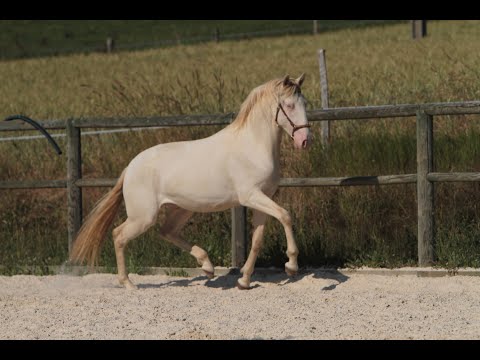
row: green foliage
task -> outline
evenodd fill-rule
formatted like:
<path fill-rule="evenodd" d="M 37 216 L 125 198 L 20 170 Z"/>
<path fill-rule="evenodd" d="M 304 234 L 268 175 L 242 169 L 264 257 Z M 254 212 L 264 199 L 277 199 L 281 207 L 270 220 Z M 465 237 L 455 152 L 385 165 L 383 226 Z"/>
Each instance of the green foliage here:
<path fill-rule="evenodd" d="M 169 271 L 166 271 L 166 275 L 170 276 L 183 277 L 188 277 L 190 276 L 187 271 L 186 271 L 183 269 L 177 270 L 173 270 L 173 269 Z"/>

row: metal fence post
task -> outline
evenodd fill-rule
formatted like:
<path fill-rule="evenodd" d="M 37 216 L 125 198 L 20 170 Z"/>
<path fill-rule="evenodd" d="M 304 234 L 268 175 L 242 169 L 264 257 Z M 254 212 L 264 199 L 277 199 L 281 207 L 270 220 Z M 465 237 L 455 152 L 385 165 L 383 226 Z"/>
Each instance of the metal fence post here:
<path fill-rule="evenodd" d="M 74 126 L 72 119 L 69 119 L 66 124 L 67 148 L 67 196 L 68 218 L 68 249 L 70 253 L 74 239 L 82 223 L 82 189 L 74 183 L 81 178 L 81 147 L 80 128 Z"/>
<path fill-rule="evenodd" d="M 246 259 L 247 241 L 246 221 L 247 216 L 246 207 L 238 206 L 231 209 L 232 225 L 232 267 L 242 267 Z"/>
<path fill-rule="evenodd" d="M 427 114 L 423 111 L 417 111 L 417 198 L 418 220 L 418 262 L 419 266 L 427 266 L 432 264 L 434 259 L 433 247 L 434 235 L 434 184 L 426 178 L 428 174 L 433 171 L 433 117 Z"/>

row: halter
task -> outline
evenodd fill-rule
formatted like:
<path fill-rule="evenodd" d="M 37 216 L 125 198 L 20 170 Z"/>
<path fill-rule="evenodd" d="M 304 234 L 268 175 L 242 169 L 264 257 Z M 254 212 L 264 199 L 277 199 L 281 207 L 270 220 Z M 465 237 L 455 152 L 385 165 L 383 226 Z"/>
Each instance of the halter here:
<path fill-rule="evenodd" d="M 294 138 L 294 133 L 298 130 L 304 128 L 310 128 L 311 126 L 310 124 L 300 125 L 296 125 L 288 116 L 284 110 L 281 104 L 279 103 L 277 108 L 275 120 L 275 121 L 279 127 L 280 126 L 278 123 L 278 115 L 280 110 L 282 111 L 286 118 L 289 122 L 293 129 L 292 128 L 291 138 Z"/>

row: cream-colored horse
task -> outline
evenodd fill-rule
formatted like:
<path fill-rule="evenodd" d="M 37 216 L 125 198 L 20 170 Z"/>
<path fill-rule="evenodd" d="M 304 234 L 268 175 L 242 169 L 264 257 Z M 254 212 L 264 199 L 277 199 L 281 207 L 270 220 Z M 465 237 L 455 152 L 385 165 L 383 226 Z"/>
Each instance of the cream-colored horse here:
<path fill-rule="evenodd" d="M 113 236 L 120 283 L 129 289 L 137 288 L 128 277 L 125 266 L 124 251 L 128 242 L 141 234 L 156 223 L 159 209 L 166 204 L 166 219 L 160 231 L 163 238 L 193 255 L 203 270 L 209 277 L 213 277 L 214 268 L 205 251 L 197 246 L 193 246 L 180 237 L 179 232 L 194 212 L 208 212 L 221 211 L 240 205 L 253 209 L 253 236 L 250 254 L 241 271 L 243 275 L 236 283 L 241 290 L 249 288 L 256 259 L 262 244 L 266 215 L 272 216 L 281 222 L 286 233 L 288 262 L 284 265 L 288 275 L 294 275 L 298 269 L 297 259 L 298 251 L 292 230 L 291 218 L 288 212 L 271 200 L 280 180 L 279 157 L 282 129 L 290 135 L 297 149 L 306 149 L 309 141 L 309 127 L 306 116 L 305 101 L 300 89 L 304 79 L 304 74 L 293 80 L 288 76 L 270 81 L 254 89 L 243 103 L 236 119 L 228 126 L 208 138 L 192 141 L 175 142 L 157 145 L 138 154 L 122 173 L 114 188 L 98 203 L 81 228 L 72 248 L 70 260 L 78 263 L 87 259 L 91 265 L 96 261 L 107 232 L 121 203 L 123 193 L 128 219 L 113 230 Z"/>

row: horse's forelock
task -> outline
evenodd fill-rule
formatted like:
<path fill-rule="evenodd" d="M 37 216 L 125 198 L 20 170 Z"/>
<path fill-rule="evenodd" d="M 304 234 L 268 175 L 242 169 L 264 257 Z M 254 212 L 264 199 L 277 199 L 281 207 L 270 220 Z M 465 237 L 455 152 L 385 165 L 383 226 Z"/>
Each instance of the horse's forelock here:
<path fill-rule="evenodd" d="M 301 87 L 296 81 L 292 79 L 288 79 L 285 83 L 284 79 L 277 79 L 273 81 L 274 85 L 274 89 L 272 90 L 276 93 L 275 95 L 278 100 L 276 101 L 279 101 L 283 98 L 301 94 Z"/>

